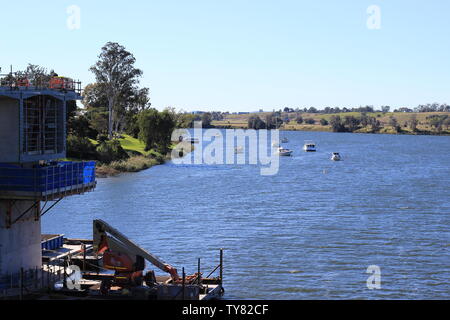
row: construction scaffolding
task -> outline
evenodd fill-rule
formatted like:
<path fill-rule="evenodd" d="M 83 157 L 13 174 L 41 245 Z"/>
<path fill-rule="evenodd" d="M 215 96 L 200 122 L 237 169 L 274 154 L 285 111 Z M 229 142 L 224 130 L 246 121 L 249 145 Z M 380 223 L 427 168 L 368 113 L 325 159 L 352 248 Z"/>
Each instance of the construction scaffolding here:
<path fill-rule="evenodd" d="M 29 80 L 26 75 L 10 73 L 6 75 L 0 75 L 0 143 L 0 162 L 9 163 L 29 163 L 39 161 L 48 161 L 66 157 L 66 131 L 67 125 L 66 112 L 68 104 L 81 99 L 81 83 L 66 77 L 51 76 L 47 75 L 39 77 L 35 75 Z"/>
<path fill-rule="evenodd" d="M 60 153 L 63 147 L 58 145 L 58 135 L 63 129 L 63 125 L 62 121 L 58 121 L 58 115 L 63 112 L 58 110 L 62 108 L 60 101 L 52 97 L 40 95 L 42 96 L 35 96 L 24 100 L 24 129 L 23 150 L 26 155 L 49 154 Z"/>

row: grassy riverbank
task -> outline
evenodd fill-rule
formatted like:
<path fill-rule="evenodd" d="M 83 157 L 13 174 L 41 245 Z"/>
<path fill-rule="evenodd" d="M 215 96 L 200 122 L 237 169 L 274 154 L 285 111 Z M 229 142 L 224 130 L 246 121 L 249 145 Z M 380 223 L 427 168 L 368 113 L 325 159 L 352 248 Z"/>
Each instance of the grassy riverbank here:
<path fill-rule="evenodd" d="M 352 132 L 357 133 L 401 134 L 446 135 L 450 135 L 450 128 L 444 125 L 440 132 L 432 124 L 430 120 L 433 116 L 450 116 L 449 112 L 427 112 L 417 113 L 395 112 L 381 113 L 383 112 L 375 112 L 371 113 L 366 113 L 367 116 L 376 118 L 380 123 L 381 127 L 377 132 L 372 132 L 369 127 L 360 127 Z M 281 115 L 282 120 L 289 119 L 289 121 L 284 121 L 279 129 L 289 131 L 312 131 L 333 132 L 332 126 L 329 123 L 332 116 L 338 116 L 343 119 L 346 117 L 353 117 L 360 118 L 362 114 L 359 112 L 350 112 L 333 114 L 317 113 L 303 113 L 298 114 L 303 118 L 303 123 L 296 123 L 297 113 L 287 113 L 283 112 Z M 217 128 L 244 129 L 248 129 L 248 119 L 252 116 L 257 116 L 264 120 L 266 115 L 271 114 L 266 112 L 261 113 L 241 114 L 230 114 L 225 116 L 223 120 L 219 121 L 212 121 L 212 125 Z M 409 123 L 415 117 L 418 121 L 416 131 L 411 130 Z M 392 117 L 396 119 L 400 129 L 400 131 L 395 130 L 390 124 Z M 313 119 L 314 123 L 309 124 L 305 123 L 305 119 Z M 322 119 L 326 120 L 328 124 L 324 125 L 320 123 Z"/>
<path fill-rule="evenodd" d="M 136 172 L 147 169 L 155 165 L 163 164 L 165 161 L 164 157 L 154 158 L 147 156 L 133 156 L 125 160 L 118 161 L 114 161 L 108 164 L 98 164 L 96 170 L 97 176 L 102 177 L 115 176 L 123 172 Z"/>
<path fill-rule="evenodd" d="M 145 144 L 139 140 L 123 133 L 118 140 L 121 146 L 129 156 L 127 159 L 105 163 L 97 162 L 96 172 L 98 177 L 104 177 L 115 176 L 124 172 L 136 172 L 147 169 L 153 166 L 162 164 L 171 158 L 171 153 L 166 154 L 164 155 L 154 150 L 145 151 Z M 184 143 L 181 146 L 184 152 L 188 152 L 192 151 L 192 147 L 190 143 Z M 96 140 L 88 139 L 93 145 L 97 145 L 100 143 Z M 77 159 L 71 158 L 70 160 L 87 160 L 85 159 Z M 173 149 L 177 144 L 173 144 L 170 149 Z"/>

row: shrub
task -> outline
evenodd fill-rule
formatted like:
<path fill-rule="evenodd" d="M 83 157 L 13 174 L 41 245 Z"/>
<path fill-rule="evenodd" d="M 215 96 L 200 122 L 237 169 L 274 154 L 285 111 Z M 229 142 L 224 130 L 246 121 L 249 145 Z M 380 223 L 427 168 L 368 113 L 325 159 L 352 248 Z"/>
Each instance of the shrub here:
<path fill-rule="evenodd" d="M 248 120 L 248 128 L 251 129 L 259 130 L 260 129 L 265 129 L 266 127 L 266 125 L 264 121 L 258 116 L 250 116 Z"/>
<path fill-rule="evenodd" d="M 305 119 L 304 122 L 307 124 L 315 124 L 315 120 L 312 118 L 307 118 L 309 119 Z"/>
<path fill-rule="evenodd" d="M 323 118 L 320 120 L 320 124 L 323 126 L 325 126 L 329 124 L 327 120 Z"/>
<path fill-rule="evenodd" d="M 88 159 L 97 160 L 97 154 L 95 146 L 91 143 L 89 139 L 85 137 L 79 137 L 69 134 L 67 137 L 67 157 L 81 159 Z"/>
<path fill-rule="evenodd" d="M 331 116 L 330 121 L 330 123 L 332 127 L 333 132 L 345 132 L 346 130 L 346 129 L 340 117 L 341 116 Z"/>
<path fill-rule="evenodd" d="M 100 134 L 96 136 L 98 137 L 96 138 L 99 143 L 101 143 L 105 142 L 109 140 L 108 135 L 104 134 Z"/>
<path fill-rule="evenodd" d="M 109 167 L 113 168 L 115 170 L 122 172 L 135 172 L 149 168 L 154 165 L 158 164 L 159 162 L 157 160 L 142 156 L 136 156 L 138 157 L 133 157 L 126 160 L 118 161 L 114 161 L 109 164 Z"/>
<path fill-rule="evenodd" d="M 349 132 L 353 132 L 353 131 L 357 130 L 360 124 L 360 119 L 357 118 L 352 116 L 345 116 L 344 120 L 344 124 Z"/>
<path fill-rule="evenodd" d="M 110 141 L 106 141 L 102 143 L 101 143 L 97 146 L 96 150 L 98 154 L 98 160 L 103 163 L 107 163 L 107 164 L 113 161 L 123 160 L 128 158 L 129 157 L 125 150 L 121 147 L 120 142 L 117 140 L 112 140 Z"/>
<path fill-rule="evenodd" d="M 89 122 L 89 120 L 83 115 L 81 115 L 76 117 L 72 117 L 68 120 L 67 127 L 67 132 L 75 136 L 81 137 L 85 137 L 94 139 L 98 133 L 96 130 L 91 128 Z"/>
<path fill-rule="evenodd" d="M 165 159 L 165 156 L 162 154 L 152 149 L 152 150 L 149 151 L 148 157 L 154 159 L 159 163 L 163 163 Z M 191 147 L 190 144 L 189 147 Z"/>

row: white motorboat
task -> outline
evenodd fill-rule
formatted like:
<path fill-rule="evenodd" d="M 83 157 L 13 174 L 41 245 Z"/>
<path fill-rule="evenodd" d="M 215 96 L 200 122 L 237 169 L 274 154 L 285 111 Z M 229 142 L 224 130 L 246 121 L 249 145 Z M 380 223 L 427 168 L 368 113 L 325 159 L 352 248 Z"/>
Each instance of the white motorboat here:
<path fill-rule="evenodd" d="M 341 159 L 341 157 L 339 153 L 337 152 L 333 152 L 332 155 L 331 160 L 334 161 L 340 161 Z"/>
<path fill-rule="evenodd" d="M 278 155 L 281 156 L 291 156 L 293 152 L 292 150 L 283 148 L 284 147 L 279 147 L 278 150 Z"/>
<path fill-rule="evenodd" d="M 288 143 L 289 142 L 288 138 L 285 137 L 281 139 L 281 143 Z"/>
<path fill-rule="evenodd" d="M 305 141 L 305 143 L 303 147 L 303 150 L 306 152 L 315 152 L 316 150 L 316 146 L 314 142 L 312 141 Z"/>

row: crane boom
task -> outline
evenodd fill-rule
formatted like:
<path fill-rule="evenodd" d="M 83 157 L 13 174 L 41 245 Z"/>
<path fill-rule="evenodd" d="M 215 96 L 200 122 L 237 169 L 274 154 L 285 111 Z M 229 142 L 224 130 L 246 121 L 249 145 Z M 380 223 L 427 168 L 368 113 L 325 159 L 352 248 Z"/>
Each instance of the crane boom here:
<path fill-rule="evenodd" d="M 156 256 L 150 253 L 137 245 L 116 229 L 111 226 L 103 220 L 94 220 L 93 223 L 94 234 L 93 235 L 93 246 L 95 251 L 98 252 L 100 246 L 103 239 L 108 239 L 108 232 L 113 238 L 114 242 L 120 241 L 121 247 L 127 251 L 124 253 L 132 254 L 138 256 L 140 256 L 151 263 L 162 271 L 170 273 L 171 277 L 175 281 L 179 279 L 176 269 L 162 260 Z"/>

